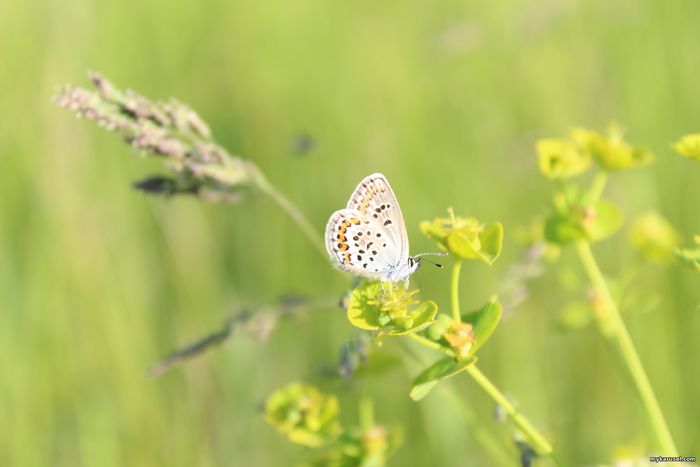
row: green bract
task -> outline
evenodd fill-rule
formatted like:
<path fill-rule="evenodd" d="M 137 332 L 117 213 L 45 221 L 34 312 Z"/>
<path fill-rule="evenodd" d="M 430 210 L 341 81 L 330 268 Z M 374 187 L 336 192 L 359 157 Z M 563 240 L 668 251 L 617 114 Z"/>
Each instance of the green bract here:
<path fill-rule="evenodd" d="M 551 179 L 564 179 L 579 175 L 589 169 L 591 165 L 591 158 L 589 153 L 580 151 L 574 142 L 568 140 L 556 139 L 543 139 L 538 141 L 536 147 L 539 159 L 539 168 L 543 175 Z"/>
<path fill-rule="evenodd" d="M 335 440 L 341 432 L 341 427 L 338 420 L 339 412 L 338 402 L 335 397 L 321 393 L 317 388 L 299 383 L 293 383 L 269 396 L 265 405 L 265 414 L 267 421 L 281 432 L 287 435 L 291 441 L 297 444 L 313 447 L 323 446 Z"/>
<path fill-rule="evenodd" d="M 456 360 L 451 357 L 446 357 L 438 361 L 418 375 L 414 381 L 413 386 L 410 393 L 410 397 L 414 400 L 419 400 L 425 397 L 437 384 L 440 381 L 455 375 L 461 372 L 470 366 L 476 363 L 477 359 L 474 355 L 460 360 Z"/>
<path fill-rule="evenodd" d="M 473 312 L 461 316 L 462 322 L 469 324 L 473 327 L 473 332 L 475 341 L 468 354 L 472 355 L 484 345 L 494 332 L 499 322 L 502 315 L 502 305 L 495 298 L 481 308 Z"/>
<path fill-rule="evenodd" d="M 633 244 L 640 252 L 645 259 L 658 264 L 666 264 L 674 259 L 674 252 L 680 245 L 680 236 L 669 222 L 662 216 L 654 212 L 649 212 L 638 217 L 631 226 L 629 234 L 630 239 Z"/>
<path fill-rule="evenodd" d="M 700 133 L 698 134 L 692 134 L 683 136 L 681 140 L 673 145 L 673 148 L 679 153 L 684 156 L 700 161 Z"/>
<path fill-rule="evenodd" d="M 624 140 L 621 127 L 611 122 L 605 134 L 582 128 L 574 128 L 571 132 L 571 138 L 581 151 L 588 154 L 604 169 L 610 171 L 632 169 L 650 163 L 655 159 L 652 152 L 645 148 L 632 146 Z"/>
<path fill-rule="evenodd" d="M 423 221 L 420 225 L 421 231 L 431 239 L 435 241 L 444 249 L 453 255 L 463 259 L 479 259 L 490 265 L 495 261 L 501 251 L 503 239 L 503 227 L 501 223 L 495 223 L 487 227 L 474 218 L 453 217 L 447 218 L 437 218 L 432 221 Z"/>
<path fill-rule="evenodd" d="M 385 283 L 382 291 L 382 284 L 378 282 L 365 282 L 353 290 L 348 306 L 347 313 L 348 318 L 353 325 L 359 328 L 367 330 L 378 330 L 380 335 L 401 335 L 416 332 L 430 326 L 433 322 L 438 308 L 436 303 L 429 301 L 421 302 L 412 298 L 419 290 L 409 291 L 403 287 L 390 283 Z"/>
<path fill-rule="evenodd" d="M 410 396 L 413 400 L 419 400 L 426 396 L 438 382 L 459 373 L 476 362 L 475 352 L 486 343 L 495 330 L 502 314 L 502 306 L 495 298 L 478 310 L 461 316 L 461 321 L 456 321 L 446 315 L 440 315 L 435 325 L 426 331 L 426 336 L 446 349 L 450 349 L 456 356 L 443 358 L 422 372 L 414 381 Z"/>
<path fill-rule="evenodd" d="M 561 245 L 581 240 L 592 241 L 602 240 L 610 236 L 620 229 L 623 223 L 623 216 L 621 211 L 612 203 L 602 200 L 592 203 L 586 200 L 586 196 L 577 191 L 570 191 L 566 193 L 560 193 L 554 197 L 554 212 L 547 220 L 545 224 L 545 237 L 547 241 Z"/>
<path fill-rule="evenodd" d="M 461 320 L 457 322 L 447 315 L 441 313 L 437 318 L 435 324 L 426 330 L 425 334 L 429 339 L 438 343 L 446 349 L 453 350 L 457 359 L 473 355 L 486 343 L 493 333 L 499 322 L 502 314 L 502 304 L 495 298 L 479 309 L 461 316 Z"/>

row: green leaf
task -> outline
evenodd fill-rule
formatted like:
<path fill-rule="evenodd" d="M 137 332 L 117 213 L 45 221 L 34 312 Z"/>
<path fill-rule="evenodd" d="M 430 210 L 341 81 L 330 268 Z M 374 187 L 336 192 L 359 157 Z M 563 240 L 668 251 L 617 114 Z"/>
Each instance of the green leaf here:
<path fill-rule="evenodd" d="M 356 327 L 367 330 L 376 330 L 386 324 L 382 318 L 386 318 L 386 314 L 383 313 L 378 305 L 368 302 L 374 302 L 381 293 L 381 284 L 378 282 L 365 282 L 353 290 L 350 299 L 347 310 L 347 316 L 350 322 Z"/>
<path fill-rule="evenodd" d="M 480 259 L 490 266 L 495 261 L 501 252 L 503 239 L 503 227 L 501 223 L 495 223 L 474 235 L 462 230 L 453 230 L 447 236 L 447 246 L 449 251 L 457 256 L 466 259 Z"/>
<path fill-rule="evenodd" d="M 544 228 L 544 234 L 546 241 L 552 243 L 560 245 L 565 245 L 580 240 L 586 240 L 586 233 L 581 224 L 571 216 L 555 213 L 546 220 Z"/>
<path fill-rule="evenodd" d="M 622 211 L 613 204 L 605 200 L 601 200 L 591 206 L 583 203 L 579 201 L 570 201 L 565 205 L 560 204 L 556 206 L 556 210 L 545 223 L 545 239 L 549 242 L 564 245 L 580 240 L 599 241 L 609 237 L 620 229 L 623 223 Z"/>
<path fill-rule="evenodd" d="M 600 200 L 594 207 L 594 217 L 589 221 L 584 221 L 584 223 L 588 237 L 592 241 L 599 241 L 608 238 L 622 227 L 623 223 L 623 216 L 622 211 L 613 204 L 604 200 Z"/>
<path fill-rule="evenodd" d="M 480 241 L 478 236 L 468 236 L 468 234 L 460 230 L 453 230 L 447 236 L 447 245 L 450 252 L 464 259 L 474 259 L 479 258 L 478 251 L 480 248 Z"/>
<path fill-rule="evenodd" d="M 497 258 L 500 254 L 503 242 L 503 225 L 500 223 L 495 223 L 488 227 L 479 235 L 481 243 L 481 249 L 479 253 L 480 258 L 490 266 Z"/>
<path fill-rule="evenodd" d="M 464 359 L 457 361 L 452 357 L 446 357 L 438 361 L 418 375 L 414 381 L 410 394 L 411 399 L 418 401 L 425 397 L 433 388 L 440 381 L 455 375 L 465 370 L 469 366 L 474 364 L 477 360 L 476 356 L 471 356 Z"/>
<path fill-rule="evenodd" d="M 462 322 L 471 324 L 473 327 L 472 331 L 476 340 L 469 351 L 469 355 L 473 355 L 489 339 L 495 330 L 499 322 L 502 315 L 502 306 L 500 302 L 493 300 L 485 305 L 480 309 L 474 312 L 462 316 Z"/>

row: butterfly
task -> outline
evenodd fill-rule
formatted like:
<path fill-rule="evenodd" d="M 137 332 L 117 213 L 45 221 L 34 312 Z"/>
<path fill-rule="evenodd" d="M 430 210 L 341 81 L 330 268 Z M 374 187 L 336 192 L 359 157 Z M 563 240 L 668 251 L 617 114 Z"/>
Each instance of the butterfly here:
<path fill-rule="evenodd" d="M 380 173 L 374 173 L 364 178 L 354 190 L 345 209 L 338 210 L 331 215 L 327 224 L 325 235 L 326 248 L 334 265 L 339 269 L 370 279 L 385 282 L 396 282 L 403 281 L 408 288 L 408 278 L 420 267 L 420 257 L 427 254 L 410 256 L 408 236 L 402 213 L 395 195 L 386 177 Z"/>

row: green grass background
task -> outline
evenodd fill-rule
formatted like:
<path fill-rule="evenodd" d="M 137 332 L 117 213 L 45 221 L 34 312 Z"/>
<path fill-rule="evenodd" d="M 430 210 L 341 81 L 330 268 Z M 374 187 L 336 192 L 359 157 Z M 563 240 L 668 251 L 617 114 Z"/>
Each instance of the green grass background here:
<path fill-rule="evenodd" d="M 447 206 L 489 222 L 501 220 L 506 228 L 505 252 L 493 268 L 470 263 L 463 272 L 462 303 L 475 308 L 500 289 L 500 279 L 522 253 L 512 233 L 544 210 L 552 189 L 537 173 L 533 143 L 539 137 L 563 135 L 572 124 L 602 129 L 612 118 L 623 124 L 631 141 L 651 147 L 659 156 L 655 165 L 614 177 L 607 195 L 623 207 L 628 217 L 652 209 L 660 210 L 688 239 L 700 230 L 700 165 L 674 154 L 668 146 L 683 134 L 700 131 L 700 34 L 696 1 L 652 2 L 583 1 L 427 2 L 356 2 L 245 0 L 211 2 L 34 0 L 0 2 L 0 253 L 0 466 L 283 466 L 305 457 L 260 417 L 260 402 L 274 389 L 297 378 L 320 382 L 319 369 L 336 363 L 339 346 L 354 333 L 341 311 L 321 310 L 283 324 L 265 344 L 242 338 L 156 380 L 146 376 L 146 368 L 173 348 L 215 328 L 228 314 L 245 305 L 270 301 L 286 293 L 337 297 L 348 284 L 269 200 L 256 196 L 239 206 L 204 205 L 190 199 L 150 199 L 130 189 L 130 182 L 160 169 L 159 160 L 143 160 L 110 135 L 50 103 L 56 84 L 85 84 L 85 69 L 99 70 L 118 84 L 157 98 L 176 96 L 198 110 L 227 149 L 254 160 L 277 186 L 298 204 L 321 233 L 329 213 L 342 206 L 360 177 L 379 170 L 389 176 L 403 209 L 414 253 L 435 249 L 416 228 L 421 220 L 444 214 Z M 504 322 L 480 355 L 480 366 L 553 441 L 562 458 L 575 466 L 610 461 L 625 451 L 642 458 L 652 445 L 640 405 L 620 368 L 593 328 L 563 334 L 553 320 L 569 301 L 585 296 L 576 257 L 565 250 L 560 264 L 532 284 L 532 298 Z M 634 286 L 660 294 L 660 304 L 649 313 L 628 313 L 626 319 L 682 455 L 700 455 L 700 291 L 698 274 L 675 266 L 663 269 L 639 265 Z M 352 422 L 359 393 L 375 398 L 379 421 L 406 426 L 406 441 L 392 465 L 481 466 L 496 463 L 472 437 L 476 429 L 488 430 L 504 447 L 510 444 L 508 428 L 494 420 L 491 400 L 465 376 L 454 384 L 479 422 L 470 426 L 438 391 L 417 405 L 407 398 L 414 369 L 398 368 L 379 377 L 349 385 L 325 384 L 341 395 L 344 418 Z M 623 232 L 594 248 L 605 272 L 614 277 L 636 259 Z M 447 308 L 449 272 L 425 267 L 412 282 Z M 307 156 L 295 156 L 291 148 L 295 136 L 308 132 L 317 144 Z M 385 353 L 400 354 L 400 348 L 387 342 Z"/>

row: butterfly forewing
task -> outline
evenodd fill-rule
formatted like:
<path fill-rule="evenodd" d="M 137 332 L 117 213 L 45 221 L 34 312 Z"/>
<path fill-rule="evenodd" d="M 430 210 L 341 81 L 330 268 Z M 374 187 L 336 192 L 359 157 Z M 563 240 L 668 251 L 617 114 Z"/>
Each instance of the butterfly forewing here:
<path fill-rule="evenodd" d="M 387 256 L 387 261 L 393 265 L 406 263 L 409 254 L 407 233 L 403 217 L 397 200 L 386 178 L 383 174 L 376 173 L 366 177 L 360 182 L 348 201 L 347 208 L 358 212 L 367 218 L 390 237 L 395 247 L 387 252 L 394 253 Z"/>
<path fill-rule="evenodd" d="M 391 252 L 398 250 L 393 239 L 388 236 L 386 230 L 372 218 L 354 209 L 343 209 L 332 214 L 326 228 L 326 246 L 333 262 L 339 269 L 373 279 L 383 279 L 393 260 Z"/>

